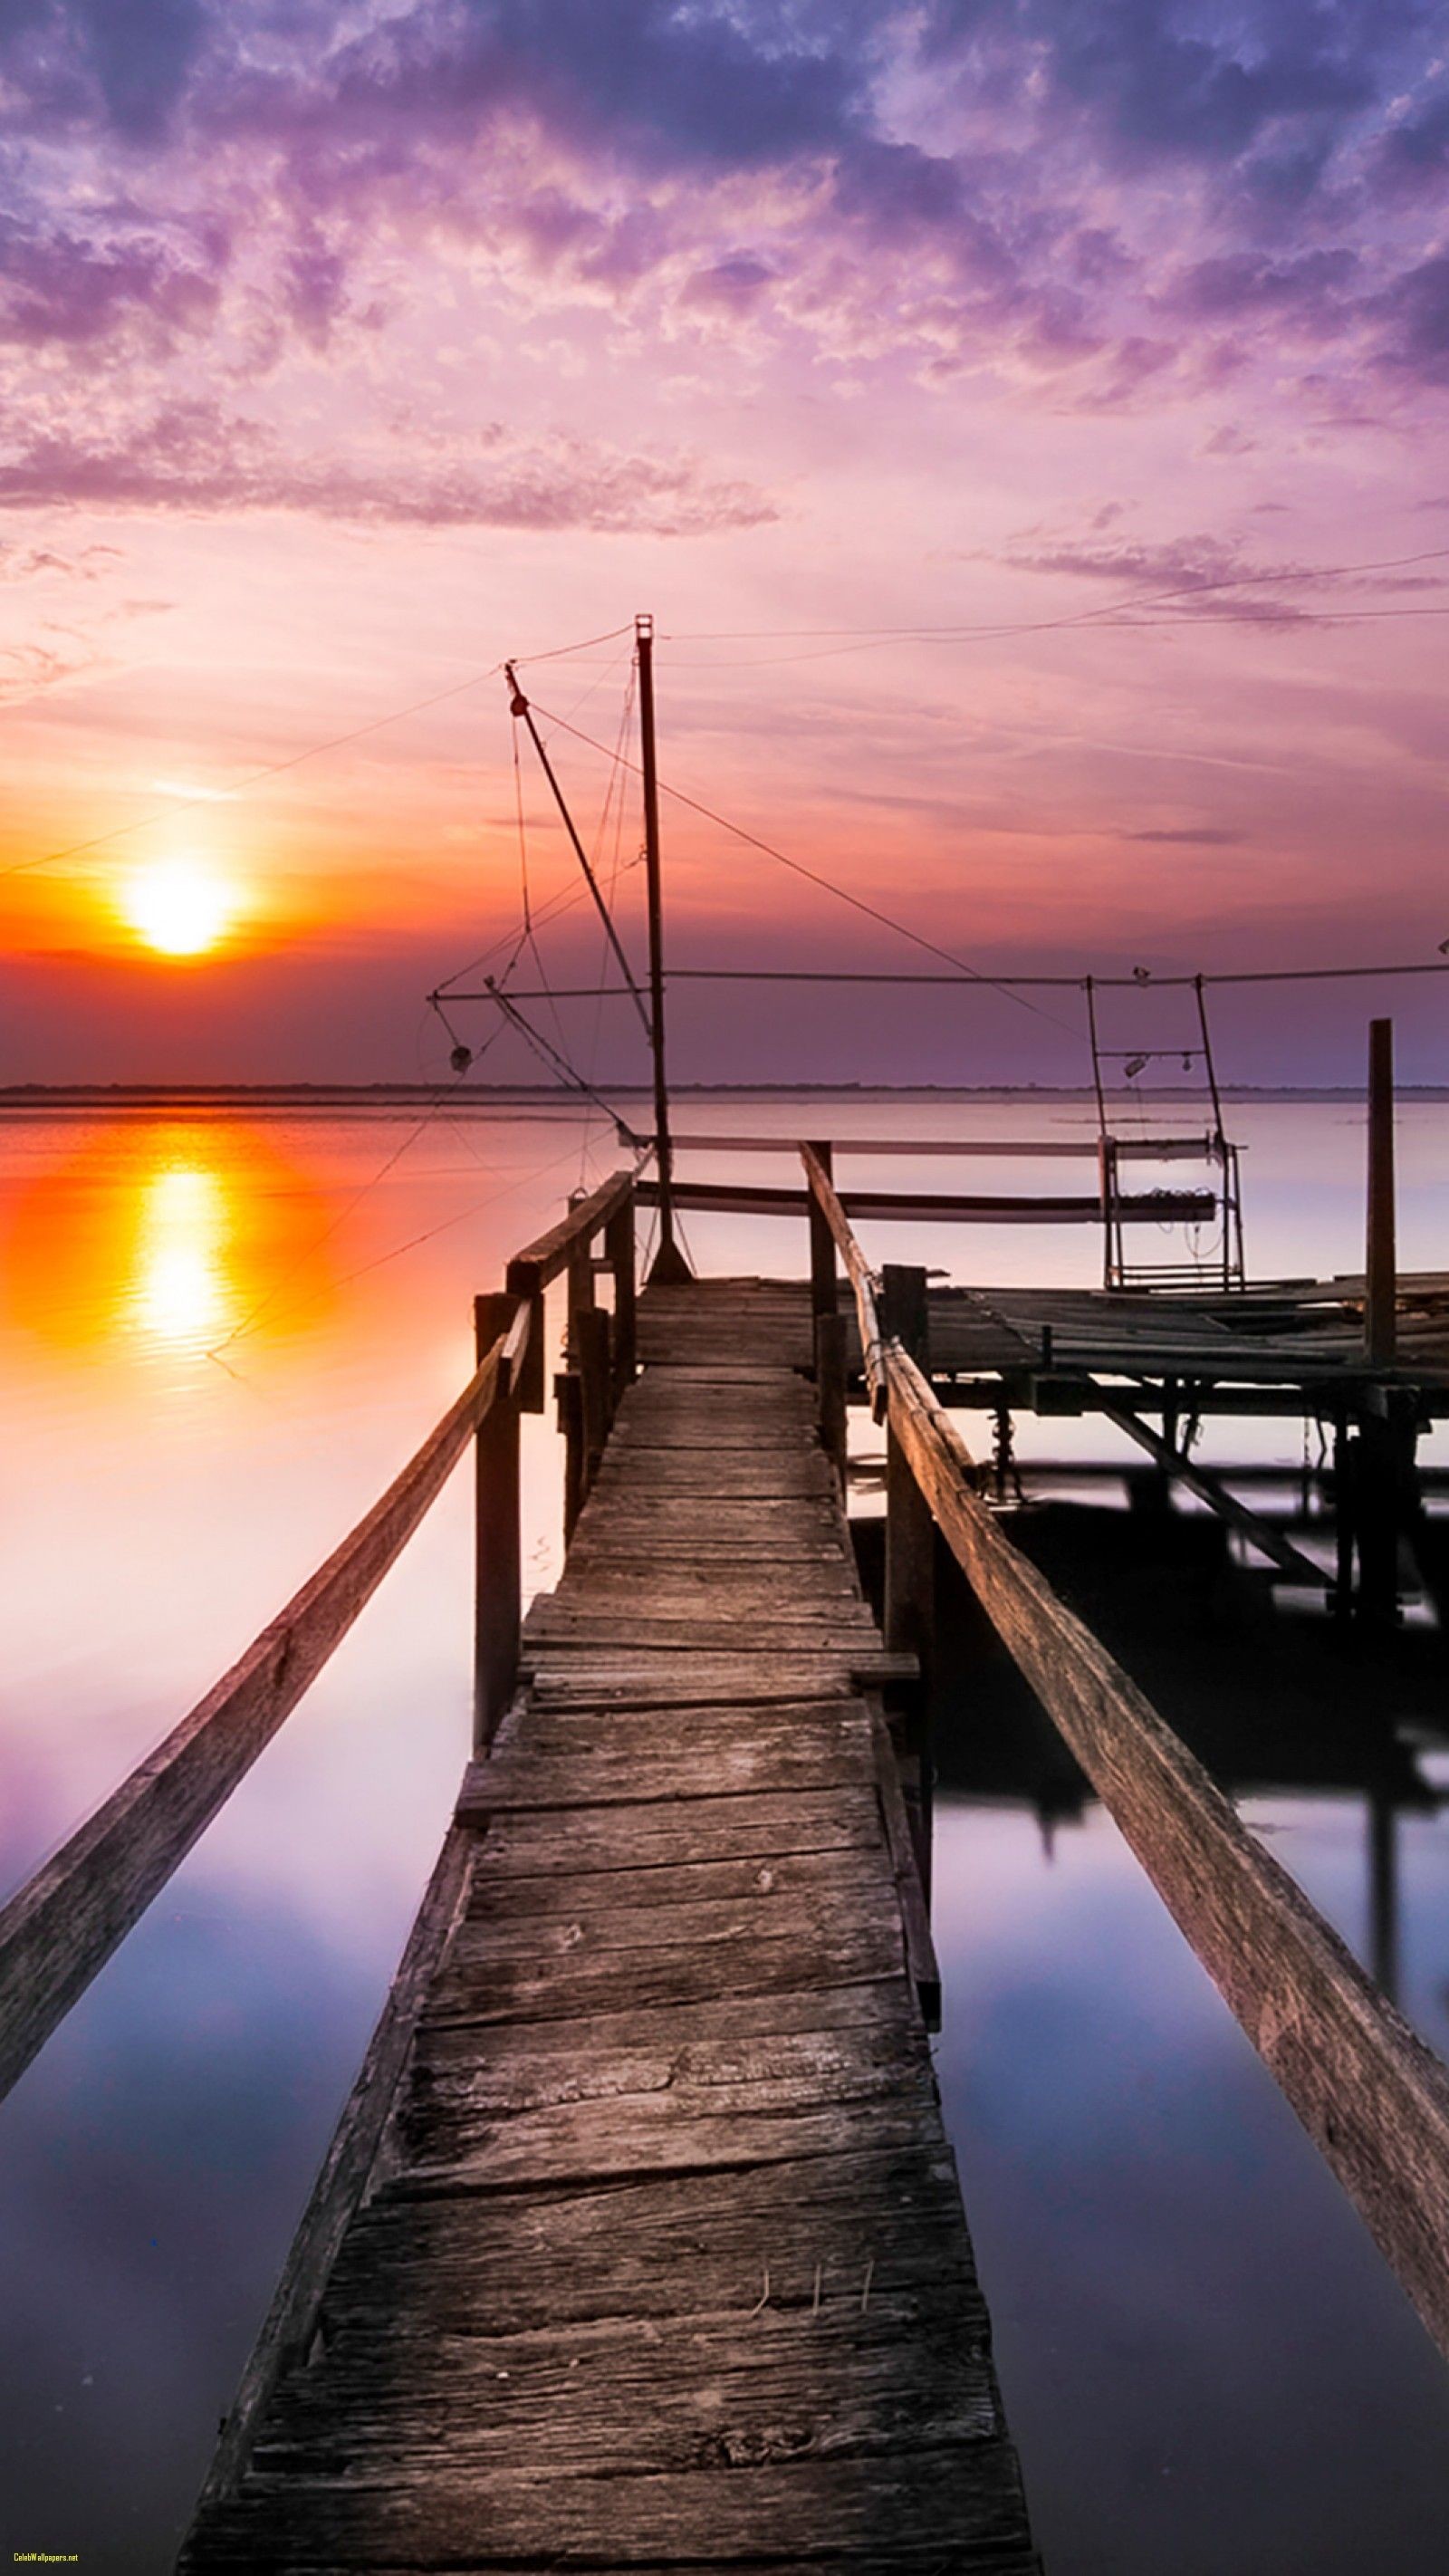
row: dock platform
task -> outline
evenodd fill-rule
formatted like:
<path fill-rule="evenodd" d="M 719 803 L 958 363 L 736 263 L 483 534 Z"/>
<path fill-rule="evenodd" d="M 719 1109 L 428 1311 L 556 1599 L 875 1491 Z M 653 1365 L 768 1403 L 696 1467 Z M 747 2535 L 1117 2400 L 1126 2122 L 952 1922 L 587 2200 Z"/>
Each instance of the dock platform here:
<path fill-rule="evenodd" d="M 182 2563 L 190 2576 L 217 2571 L 624 2569 L 1031 2571 L 1034 2555 L 926 2035 L 930 1943 L 879 1693 L 909 1662 L 886 1653 L 858 1584 L 836 1477 L 817 1435 L 806 1290 L 718 1279 L 640 1299 L 640 1376 L 622 1397 L 559 1583 L 523 1624 L 519 1690 L 486 1758 L 469 1765 L 458 1807 L 458 1846 L 396 2103 L 329 2276 L 314 2337 L 260 2409 L 241 2476 L 203 2508 Z"/>

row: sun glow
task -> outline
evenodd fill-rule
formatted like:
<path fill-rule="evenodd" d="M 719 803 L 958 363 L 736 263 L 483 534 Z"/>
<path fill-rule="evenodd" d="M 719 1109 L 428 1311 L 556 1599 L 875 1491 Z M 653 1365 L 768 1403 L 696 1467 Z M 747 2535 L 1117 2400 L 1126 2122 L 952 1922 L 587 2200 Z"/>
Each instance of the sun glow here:
<path fill-rule="evenodd" d="M 122 902 L 127 920 L 143 942 L 158 953 L 178 957 L 202 955 L 220 944 L 239 908 L 234 890 L 201 863 L 187 858 L 157 862 L 134 875 L 124 888 Z"/>

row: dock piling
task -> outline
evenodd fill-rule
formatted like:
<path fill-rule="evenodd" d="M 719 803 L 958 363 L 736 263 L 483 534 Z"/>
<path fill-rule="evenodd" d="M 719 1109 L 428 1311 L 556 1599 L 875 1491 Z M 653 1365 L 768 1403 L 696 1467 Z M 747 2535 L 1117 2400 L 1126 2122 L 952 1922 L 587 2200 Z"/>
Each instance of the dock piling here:
<path fill-rule="evenodd" d="M 474 1750 L 486 1750 L 509 1703 L 517 1678 L 521 1614 L 521 1560 L 518 1393 L 513 1385 L 500 1385 L 498 1397 L 476 1432 L 476 1523 Z M 479 1295 L 475 1300 L 476 1348 L 480 1366 L 499 1337 L 511 1329 L 517 1309 L 517 1299 L 506 1290 Z"/>

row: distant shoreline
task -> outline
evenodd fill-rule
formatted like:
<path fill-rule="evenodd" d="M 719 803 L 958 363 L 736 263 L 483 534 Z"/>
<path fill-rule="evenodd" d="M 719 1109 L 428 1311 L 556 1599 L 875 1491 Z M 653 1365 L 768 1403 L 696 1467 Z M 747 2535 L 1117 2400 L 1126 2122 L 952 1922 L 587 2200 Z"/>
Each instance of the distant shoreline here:
<path fill-rule="evenodd" d="M 420 1112 L 445 1104 L 451 1113 L 530 1108 L 580 1115 L 590 1104 L 554 1086 L 478 1085 L 280 1083 L 276 1084 L 0 1084 L 0 1118 L 60 1114 L 185 1112 L 189 1115 Z M 940 1085 L 721 1083 L 677 1085 L 671 1095 L 677 1102 L 769 1098 L 869 1101 L 1092 1100 L 1091 1086 L 1038 1084 Z M 1363 1102 L 1362 1085 L 1225 1085 L 1221 1096 L 1235 1102 Z M 1201 1092 L 1184 1086 L 1133 1086 L 1112 1090 L 1112 1099 L 1201 1101 Z M 1449 1100 L 1449 1086 L 1400 1084 L 1398 1100 Z M 653 1096 L 644 1085 L 612 1088 L 611 1102 L 649 1104 Z"/>

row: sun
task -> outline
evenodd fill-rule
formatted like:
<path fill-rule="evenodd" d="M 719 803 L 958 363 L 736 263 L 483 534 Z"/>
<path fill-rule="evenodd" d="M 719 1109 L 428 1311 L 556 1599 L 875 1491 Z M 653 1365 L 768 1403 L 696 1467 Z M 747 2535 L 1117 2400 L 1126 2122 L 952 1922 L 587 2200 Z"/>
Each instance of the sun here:
<path fill-rule="evenodd" d="M 158 953 L 177 957 L 202 955 L 218 945 L 238 909 L 234 891 L 202 862 L 180 858 L 153 863 L 130 878 L 123 892 L 123 907 L 126 917 L 143 942 Z"/>

